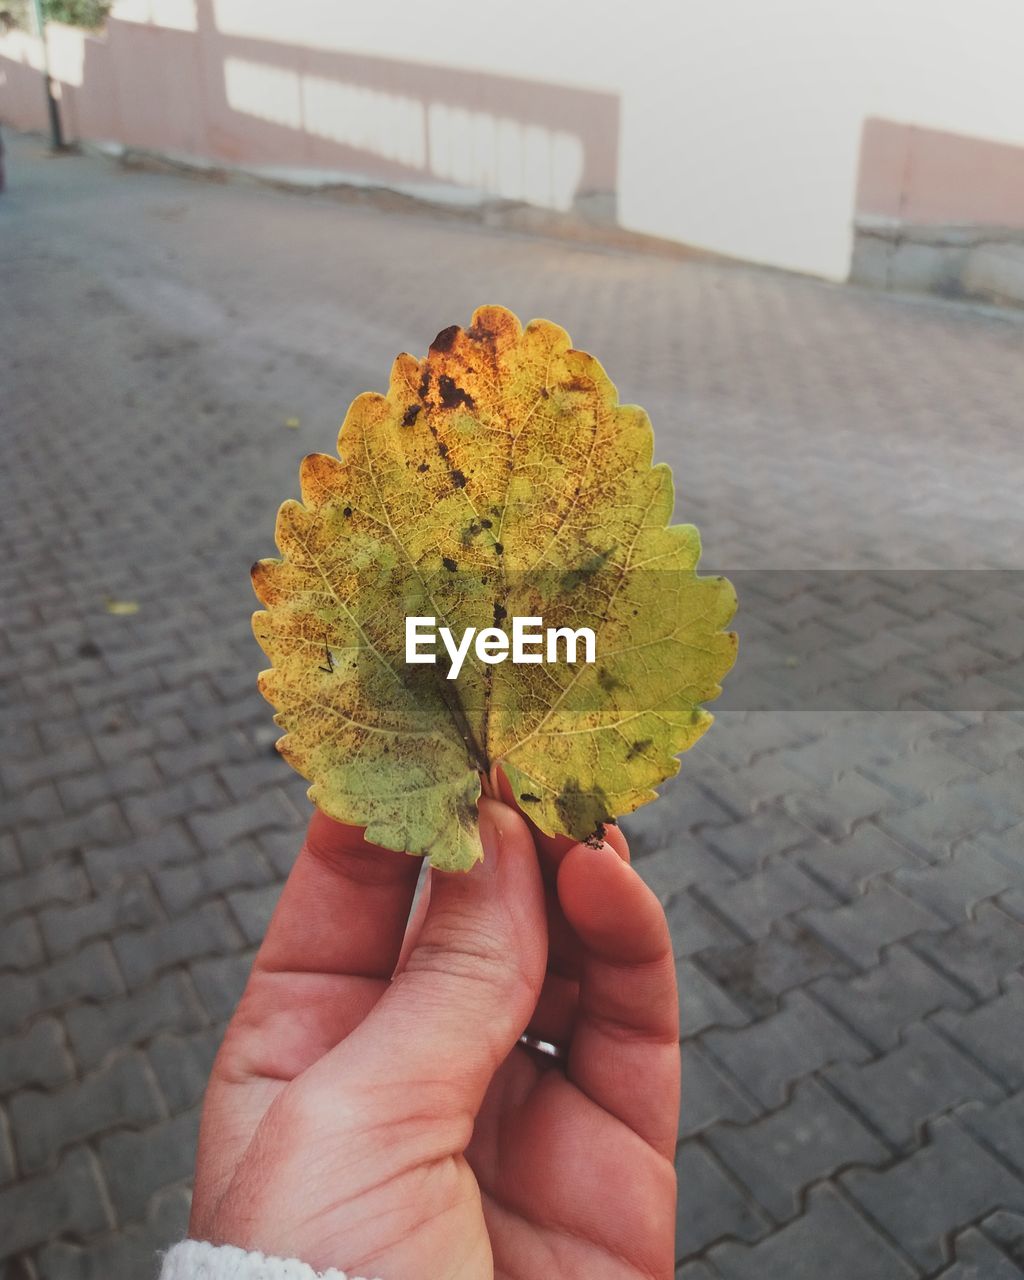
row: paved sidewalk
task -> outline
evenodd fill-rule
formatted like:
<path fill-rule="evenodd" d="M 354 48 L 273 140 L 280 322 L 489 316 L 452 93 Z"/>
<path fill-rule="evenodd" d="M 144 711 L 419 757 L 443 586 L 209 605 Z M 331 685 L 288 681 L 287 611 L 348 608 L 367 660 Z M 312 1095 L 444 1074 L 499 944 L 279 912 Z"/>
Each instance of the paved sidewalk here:
<path fill-rule="evenodd" d="M 677 943 L 685 1072 L 679 1151 L 681 1280 L 885 1280 L 1024 1276 L 1024 594 L 1023 324 L 1016 318 L 860 292 L 776 274 L 557 245 L 424 216 L 402 216 L 320 198 L 120 170 L 100 160 L 47 158 L 37 141 L 8 137 L 8 191 L 0 201 L 0 415 L 3 443 L 2 821 L 0 842 L 0 1273 L 4 1280 L 119 1280 L 153 1273 L 152 1252 L 184 1232 L 198 1108 L 208 1067 L 295 851 L 308 809 L 303 784 L 274 754 L 271 714 L 254 689 L 262 658 L 249 633 L 251 560 L 272 553 L 273 517 L 306 451 L 329 449 L 351 396 L 384 383 L 391 359 L 488 300 L 561 321 L 654 416 L 661 457 L 675 464 L 680 515 L 701 525 L 708 563 L 738 576 L 742 659 L 717 723 L 660 801 L 627 822 L 643 872 L 665 900 Z M 136 614 L 110 615 L 109 600 L 137 603 Z"/>

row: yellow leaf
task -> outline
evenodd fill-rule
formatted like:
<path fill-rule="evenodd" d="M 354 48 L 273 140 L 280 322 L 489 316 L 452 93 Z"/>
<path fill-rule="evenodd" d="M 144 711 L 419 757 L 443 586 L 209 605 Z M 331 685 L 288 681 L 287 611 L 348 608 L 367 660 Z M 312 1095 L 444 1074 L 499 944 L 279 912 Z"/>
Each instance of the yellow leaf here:
<path fill-rule="evenodd" d="M 109 614 L 117 616 L 130 616 L 138 613 L 140 605 L 135 601 L 123 600 L 115 600 L 111 599 L 106 601 L 106 610 Z"/>
<path fill-rule="evenodd" d="M 337 457 L 313 453 L 301 466 L 302 501 L 283 504 L 275 532 L 281 557 L 254 565 L 254 587 L 266 610 L 253 616 L 254 632 L 273 666 L 260 675 L 260 689 L 277 709 L 281 754 L 311 782 L 310 798 L 337 820 L 366 826 L 370 841 L 426 855 L 441 869 L 469 869 L 481 856 L 475 803 L 503 771 L 520 805 L 544 832 L 584 839 L 610 820 L 656 797 L 655 787 L 678 770 L 676 754 L 694 744 L 712 720 L 701 704 L 714 698 L 735 657 L 736 636 L 723 630 L 736 609 L 733 588 L 722 578 L 698 578 L 699 536 L 692 525 L 670 527 L 674 485 L 667 465 L 652 466 L 653 433 L 643 409 L 619 404 L 615 388 L 596 359 L 573 348 L 564 329 L 541 319 L 523 329 L 510 311 L 485 306 L 466 329 L 453 326 L 437 335 L 425 360 L 397 357 L 386 396 L 367 392 L 353 401 L 340 432 Z M 581 638 L 572 663 L 566 636 L 551 652 L 541 642 L 527 663 L 497 659 L 478 634 L 507 635 L 517 619 L 540 619 L 544 629 L 593 633 L 593 662 Z M 476 636 L 455 679 L 440 640 L 435 664 L 407 662 L 406 630 L 409 617 L 431 617 L 458 642 Z"/>

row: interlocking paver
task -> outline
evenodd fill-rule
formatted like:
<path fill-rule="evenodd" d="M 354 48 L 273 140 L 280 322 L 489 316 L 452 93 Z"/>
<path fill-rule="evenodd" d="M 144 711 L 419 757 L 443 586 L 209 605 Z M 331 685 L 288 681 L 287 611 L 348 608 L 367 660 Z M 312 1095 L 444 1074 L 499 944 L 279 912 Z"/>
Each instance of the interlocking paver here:
<path fill-rule="evenodd" d="M 920 860 L 872 823 L 865 823 L 857 828 L 851 835 L 837 842 L 821 842 L 800 855 L 801 863 L 810 873 L 824 881 L 844 896 L 853 896 L 862 892 L 866 883 L 873 878 L 909 865 L 916 867 L 923 865 Z"/>
<path fill-rule="evenodd" d="M 108 1066 L 81 1082 L 55 1093 L 42 1093 L 34 1090 L 15 1094 L 9 1105 L 11 1125 L 21 1168 L 30 1173 L 46 1168 L 63 1147 L 123 1125 L 134 1127 L 154 1123 L 161 1118 L 162 1104 L 141 1055 L 133 1054 L 116 1058 Z"/>
<path fill-rule="evenodd" d="M 973 841 L 961 845 L 950 859 L 924 867 L 903 867 L 893 873 L 892 882 L 915 900 L 940 915 L 951 924 L 959 924 L 972 915 L 978 903 L 997 896 L 1015 886 L 1024 886 L 1024 858 L 1016 866 L 1012 860 L 997 858 L 978 842 Z"/>
<path fill-rule="evenodd" d="M 967 1132 L 951 1120 L 936 1120 L 929 1143 L 885 1171 L 854 1170 L 842 1176 L 842 1183 L 876 1223 L 882 1226 L 925 1270 L 937 1268 L 944 1261 L 943 1235 L 973 1223 L 986 1209 L 999 1208 L 1024 1213 L 1024 1186 L 1003 1164 L 985 1151 Z"/>
<path fill-rule="evenodd" d="M 216 810 L 224 808 L 228 801 L 228 793 L 213 772 L 201 772 L 187 777 L 180 781 L 141 795 L 132 795 L 125 798 L 122 807 L 132 830 L 141 835 L 158 831 L 170 821 L 200 813 L 204 810 Z"/>
<path fill-rule="evenodd" d="M 187 1182 L 191 1176 L 200 1119 L 200 1108 L 194 1108 L 153 1127 L 113 1133 L 99 1142 L 99 1159 L 117 1216 L 122 1221 L 136 1221 L 144 1218 L 151 1198 L 159 1191 L 176 1183 Z"/>
<path fill-rule="evenodd" d="M 630 840 L 638 857 L 676 846 L 683 834 L 703 825 L 723 825 L 731 820 L 732 815 L 689 780 L 680 780 L 682 789 L 677 810 L 675 804 L 668 815 L 656 805 L 639 810 L 629 821 Z"/>
<path fill-rule="evenodd" d="M 30 969 L 40 964 L 44 957 L 42 938 L 36 921 L 31 916 L 21 916 L 7 923 L 0 932 L 0 970 L 9 969 Z"/>
<path fill-rule="evenodd" d="M 702 1261 L 694 1261 L 677 1268 L 675 1274 L 676 1280 L 716 1280 L 715 1274 Z"/>
<path fill-rule="evenodd" d="M 261 941 L 275 909 L 280 893 L 280 885 L 273 884 L 268 886 L 237 891 L 227 894 L 227 903 L 244 936 L 249 943 L 255 945 Z"/>
<path fill-rule="evenodd" d="M 202 849 L 209 853 L 215 853 L 238 838 L 271 827 L 294 827 L 298 814 L 279 788 L 262 792 L 254 799 L 220 807 L 211 811 L 194 813 L 188 820 L 188 826 Z"/>
<path fill-rule="evenodd" d="M 160 1251 L 165 1250 L 168 1243 L 186 1237 L 191 1197 L 184 1187 L 159 1192 L 152 1201 L 147 1219 L 143 1222 L 129 1225 L 95 1239 L 85 1246 L 60 1242 L 49 1245 L 39 1252 L 39 1280 L 111 1280 L 130 1277 L 145 1280 L 158 1271 Z"/>
<path fill-rule="evenodd" d="M 706 1046 L 765 1107 L 778 1107 L 784 1100 L 787 1086 L 831 1062 L 844 1059 L 857 1063 L 868 1056 L 867 1048 L 821 1007 L 800 991 L 795 991 L 786 998 L 780 1011 L 754 1024 L 741 1033 L 729 1030 L 709 1032 L 705 1038 Z"/>
<path fill-rule="evenodd" d="M 964 1102 L 978 1100 L 998 1101 L 1004 1091 L 968 1057 L 926 1025 L 915 1025 L 908 1030 L 903 1043 L 882 1057 L 865 1064 L 838 1063 L 828 1069 L 825 1076 L 836 1090 L 894 1144 L 907 1145 L 913 1141 L 916 1131 L 923 1123 Z"/>
<path fill-rule="evenodd" d="M 765 937 L 776 922 L 807 907 L 836 906 L 836 897 L 800 868 L 796 862 L 776 862 L 763 870 L 733 883 L 702 886 L 702 896 L 727 920 L 751 940 Z"/>
<path fill-rule="evenodd" d="M 812 834 L 808 829 L 779 810 L 772 809 L 760 813 L 746 820 L 709 833 L 706 842 L 741 874 L 749 874 L 757 870 L 771 857 L 785 850 L 808 842 Z"/>
<path fill-rule="evenodd" d="M 689 960 L 680 960 L 675 967 L 679 991 L 680 1031 L 684 1039 L 715 1026 L 738 1026 L 749 1020 L 743 1009 L 732 1000 L 726 992 Z"/>
<path fill-rule="evenodd" d="M 45 968 L 25 973 L 18 973 L 6 979 L 4 999 L 0 1006 L 0 1036 L 16 1030 L 36 1012 L 54 1010 L 84 999 L 103 1000 L 120 994 L 123 990 L 123 982 L 109 944 L 105 942 L 95 942 L 79 952 Z"/>
<path fill-rule="evenodd" d="M 665 910 L 673 939 L 675 954 L 679 957 L 691 956 L 713 946 L 735 944 L 743 941 L 743 936 L 728 921 L 705 906 L 690 892 L 684 890 L 670 898 Z"/>
<path fill-rule="evenodd" d="M 1000 768 L 1013 756 L 1018 755 L 1021 749 L 1021 724 L 1007 716 L 997 715 L 958 730 L 944 741 L 945 748 L 982 770 Z"/>
<path fill-rule="evenodd" d="M 987 1216 L 981 1223 L 981 1228 L 987 1237 L 997 1243 L 1019 1268 L 1024 1269 L 1024 1215 L 1007 1211 L 1000 1210 Z"/>
<path fill-rule="evenodd" d="M 180 824 L 171 824 L 152 834 L 109 847 L 87 848 L 84 852 L 85 866 L 97 892 L 104 892 L 126 877 L 166 863 L 175 863 L 193 858 L 198 854 L 195 844 Z"/>
<path fill-rule="evenodd" d="M 786 806 L 790 813 L 801 822 L 824 835 L 837 839 L 851 831 L 855 823 L 897 808 L 897 801 L 887 790 L 858 772 L 846 772 L 826 787 L 818 791 L 787 797 Z"/>
<path fill-rule="evenodd" d="M 988 1003 L 966 1013 L 946 1011 L 936 1016 L 934 1023 L 1010 1088 L 1024 1088 L 1024 976 L 1017 975 L 1007 980 L 1006 991 Z"/>
<path fill-rule="evenodd" d="M 15 1180 L 16 1171 L 15 1158 L 8 1131 L 2 1112 L 0 1112 L 0 1188 L 8 1185 Z"/>
<path fill-rule="evenodd" d="M 158 973 L 198 956 L 228 954 L 237 950 L 241 944 L 241 935 L 224 902 L 215 901 L 206 903 L 183 916 L 145 931 L 132 930 L 116 934 L 113 944 L 121 970 L 130 989 L 134 990 L 149 982 Z"/>
<path fill-rule="evenodd" d="M 131 833 L 119 805 L 113 802 L 103 802 L 79 814 L 59 821 L 23 827 L 18 833 L 19 845 L 24 863 L 30 869 L 42 867 L 54 856 L 78 851 L 91 844 L 110 844 L 128 838 Z"/>
<path fill-rule="evenodd" d="M 13 833 L 0 834 L 0 878 L 6 878 L 16 876 L 22 869 L 22 865 Z"/>
<path fill-rule="evenodd" d="M 172 1115 L 192 1107 L 201 1100 L 217 1050 L 223 1037 L 222 1025 L 206 1028 L 191 1035 L 161 1034 L 151 1042 L 147 1055 L 169 1109 Z"/>
<path fill-rule="evenodd" d="M 77 773 L 58 781 L 57 788 L 65 809 L 70 813 L 81 811 L 103 800 L 120 798 L 135 792 L 159 790 L 161 785 L 160 776 L 153 762 L 145 757 L 130 758 L 104 769 Z"/>
<path fill-rule="evenodd" d="M 680 1139 L 693 1136 L 722 1120 L 743 1121 L 753 1118 L 760 1110 L 758 1105 L 749 1100 L 737 1083 L 730 1080 L 725 1072 L 711 1060 L 696 1041 L 691 1040 L 684 1044 L 681 1051 L 683 1086 L 678 1135 Z"/>
<path fill-rule="evenodd" d="M 16 761 L 0 768 L 0 776 L 9 792 L 18 793 L 30 788 L 36 783 L 53 780 L 90 769 L 97 763 L 96 750 L 90 741 L 83 740 L 58 751 L 45 753 L 27 761 Z"/>
<path fill-rule="evenodd" d="M 51 1117 L 41 1122 L 56 1173 L 0 1168 L 0 1260 L 12 1249 L 31 1280 L 104 1280 L 148 1273 L 155 1251 L 184 1229 L 193 1112 L 280 884 L 297 855 L 305 792 L 272 748 L 277 732 L 253 684 L 263 662 L 249 630 L 248 564 L 272 550 L 272 522 L 302 453 L 330 446 L 352 394 L 381 384 L 398 349 L 421 350 L 431 335 L 485 297 L 553 316 L 605 360 L 624 397 L 645 403 L 658 429 L 658 456 L 679 465 L 680 513 L 701 525 L 708 563 L 740 584 L 740 660 L 721 697 L 717 722 L 660 800 L 624 821 L 639 869 L 666 903 L 678 952 L 686 1072 L 680 1127 L 694 1191 L 683 1199 L 684 1280 L 708 1275 L 909 1275 L 907 1256 L 829 1184 L 815 1180 L 853 1164 L 879 1137 L 813 1077 L 838 1062 L 848 1076 L 899 1095 L 928 1025 L 970 1069 L 956 1088 L 939 1072 L 915 1095 L 924 1114 L 949 1104 L 1010 1182 L 987 1179 L 968 1207 L 982 1237 L 1024 1269 L 1009 1203 L 1019 1104 L 1014 976 L 1024 953 L 1018 326 L 1004 319 L 768 273 L 541 241 L 264 190 L 122 174 L 84 157 L 45 161 L 36 142 L 13 139 L 1 243 L 4 442 L 0 1100 L 47 1099 Z M 160 1113 L 134 1132 L 63 1102 L 133 1060 L 156 1092 Z M 933 1264 L 971 1267 L 991 1260 L 945 1174 L 946 1198 L 918 1225 L 961 1251 Z M 883 1173 L 886 1208 L 914 1203 L 896 1170 L 941 1178 L 932 1135 Z M 102 1189 L 97 1153 L 154 1156 L 136 1185 Z M 776 1188 L 753 1199 L 768 1150 L 790 1152 Z M 232 320 L 196 335 L 196 315 L 228 314 Z M 111 617 L 103 602 L 134 599 L 134 617 Z M 692 1258 L 716 1233 L 747 1233 Z M 166 203 L 185 210 L 180 221 L 153 214 Z"/>
<path fill-rule="evenodd" d="M 974 919 L 940 935 L 922 935 L 915 940 L 914 947 L 934 964 L 984 998 L 996 996 L 1002 979 L 1020 969 L 1024 953 L 1024 922 L 1001 910 L 995 904 L 983 903 L 976 910 Z"/>
<path fill-rule="evenodd" d="M 813 989 L 818 999 L 837 1014 L 846 1024 L 880 1050 L 895 1048 L 906 1028 L 918 1022 L 927 1015 L 941 1009 L 964 1009 L 972 1003 L 972 996 L 907 947 L 896 945 L 887 952 L 880 964 L 865 973 L 842 980 L 827 975 L 815 984 Z"/>
<path fill-rule="evenodd" d="M 954 1242 L 955 1262 L 949 1267 L 942 1270 L 936 1280 L 1020 1280 L 1024 1273 L 1009 1257 L 994 1245 L 977 1228 L 967 1228 Z"/>
<path fill-rule="evenodd" d="M 957 839 L 968 836 L 980 829 L 1005 830 L 1019 822 L 1021 789 L 1020 768 L 1010 764 L 995 773 L 983 775 L 976 781 L 952 783 L 940 789 L 928 800 L 912 808 L 884 814 L 879 821 L 895 836 L 926 856 L 936 849 L 946 849 Z"/>
<path fill-rule="evenodd" d="M 725 949 L 710 949 L 701 955 L 701 964 L 737 1004 L 755 1017 L 763 1016 L 775 1009 L 782 994 L 824 974 L 847 972 L 848 964 L 798 921 L 783 920 L 776 923 L 768 934 L 749 945 Z"/>
<path fill-rule="evenodd" d="M 645 881 L 663 901 L 667 901 L 676 893 L 694 884 L 705 885 L 736 878 L 736 873 L 701 843 L 694 841 L 684 841 L 681 845 L 634 857 L 637 870 Z M 268 844 L 267 835 L 261 835 L 260 846 L 267 848 L 275 859 L 275 865 L 290 866 L 298 849 L 292 839 L 279 839 L 272 844 Z M 629 834 L 632 853 L 634 841 L 631 825 L 623 824 Z"/>
<path fill-rule="evenodd" d="M 249 976 L 254 956 L 251 952 L 243 952 L 236 955 L 209 958 L 190 963 L 189 971 L 210 1018 L 218 1022 L 230 1016 L 238 1002 Z"/>
<path fill-rule="evenodd" d="M 818 1081 L 812 1078 L 797 1086 L 787 1106 L 744 1126 L 720 1125 L 705 1139 L 721 1161 L 739 1177 L 762 1206 L 779 1222 L 792 1218 L 798 1213 L 801 1190 L 847 1164 L 880 1165 L 888 1160 L 891 1150 Z"/>
<path fill-rule="evenodd" d="M 89 1069 L 99 1064 L 112 1051 L 128 1045 L 141 1045 L 163 1030 L 190 1031 L 203 1026 L 204 1018 L 202 1007 L 187 978 L 180 972 L 171 972 L 133 994 L 116 999 L 108 999 L 101 1003 L 84 1002 L 68 1010 L 64 1018 L 68 1036 L 77 1061 L 83 1067 Z"/>
<path fill-rule="evenodd" d="M 153 873 L 160 899 L 169 914 L 177 916 L 205 900 L 232 890 L 259 888 L 279 879 L 269 861 L 252 840 L 242 840 L 213 855 L 181 865 L 162 868 Z M 296 851 L 294 837 L 289 837 L 293 858 Z"/>
<path fill-rule="evenodd" d="M 0 1061 L 0 1093 L 5 1095 L 24 1087 L 52 1087 L 70 1080 L 74 1073 L 74 1064 L 66 1045 L 62 1027 L 55 1018 L 45 1017 L 34 1020 L 28 1029 L 19 1035 L 5 1036 Z"/>
<path fill-rule="evenodd" d="M 836 1280 L 910 1280 L 917 1274 L 907 1260 L 830 1186 L 826 1185 L 810 1193 L 808 1212 L 750 1249 L 737 1244 L 724 1244 L 713 1250 L 711 1257 L 719 1273 L 727 1280 L 761 1280 L 765 1277 L 784 1277 L 788 1280 L 820 1280 L 824 1275 Z"/>
<path fill-rule="evenodd" d="M 130 884 L 116 887 L 106 894 L 71 907 L 52 907 L 39 912 L 39 922 L 49 952 L 54 958 L 76 951 L 86 942 L 96 938 L 130 929 L 140 928 L 155 921 L 157 917 L 157 910 L 150 891 L 141 884 Z"/>
<path fill-rule="evenodd" d="M 98 1233 L 112 1225 L 95 1158 L 87 1150 L 80 1148 L 69 1153 L 52 1174 L 23 1180 L 0 1192 L 0 1238 L 9 1257 L 54 1239 L 63 1233 L 86 1236 Z"/>
<path fill-rule="evenodd" d="M 829 948 L 852 964 L 863 969 L 878 963 L 881 949 L 923 931 L 945 930 L 945 922 L 926 907 L 885 884 L 874 885 L 862 896 L 847 905 L 831 909 L 814 909 L 802 912 L 800 918 Z"/>
<path fill-rule="evenodd" d="M 755 1240 L 764 1234 L 769 1225 L 768 1220 L 733 1182 L 711 1155 L 697 1141 L 683 1143 L 677 1150 L 676 1165 L 680 1188 L 677 1212 L 677 1238 L 684 1256 L 700 1252 L 714 1241 L 726 1237 Z"/>
<path fill-rule="evenodd" d="M 966 1106 L 958 1114 L 960 1121 L 977 1138 L 994 1151 L 1009 1165 L 1016 1168 L 1024 1177 L 1024 1092 L 1018 1092 L 1009 1099 L 987 1107 L 979 1105 Z"/>

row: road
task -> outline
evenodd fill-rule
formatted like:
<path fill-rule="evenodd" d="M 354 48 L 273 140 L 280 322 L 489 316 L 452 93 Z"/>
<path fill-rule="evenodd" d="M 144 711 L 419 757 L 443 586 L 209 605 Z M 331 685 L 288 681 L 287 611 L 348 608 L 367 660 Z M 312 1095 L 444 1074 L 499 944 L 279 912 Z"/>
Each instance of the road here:
<path fill-rule="evenodd" d="M 0 1250 L 8 1280 L 93 1280 L 151 1274 L 154 1252 L 184 1231 L 199 1102 L 210 1060 L 296 850 L 308 807 L 302 782 L 275 756 L 269 710 L 254 690 L 261 657 L 249 633 L 249 563 L 272 552 L 273 512 L 296 488 L 299 457 L 331 446 L 350 398 L 385 383 L 391 360 L 489 300 L 561 322 L 655 420 L 659 455 L 675 467 L 679 515 L 701 526 L 707 564 L 734 574 L 740 589 L 741 658 L 713 727 L 660 800 L 627 822 L 641 870 L 666 903 L 678 954 L 685 1076 L 679 1135 L 681 1280 L 1024 1277 L 1024 541 L 1022 537 L 1024 326 L 1020 316 L 864 292 L 766 271 L 532 239 L 443 216 L 121 168 L 96 157 L 48 158 L 39 140 L 10 137 L 0 217 L 0 416 L 3 422 L 3 824 L 0 828 Z"/>

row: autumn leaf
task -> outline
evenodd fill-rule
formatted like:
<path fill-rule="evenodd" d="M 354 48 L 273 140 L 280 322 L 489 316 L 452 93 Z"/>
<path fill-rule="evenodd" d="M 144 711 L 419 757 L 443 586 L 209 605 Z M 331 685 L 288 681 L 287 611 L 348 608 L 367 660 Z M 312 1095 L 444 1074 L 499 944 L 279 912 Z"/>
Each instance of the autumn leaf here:
<path fill-rule="evenodd" d="M 136 601 L 109 599 L 105 603 L 106 611 L 110 614 L 116 616 L 132 616 L 139 612 L 139 605 Z"/>
<path fill-rule="evenodd" d="M 254 589 L 267 610 L 254 614 L 254 634 L 273 665 L 258 680 L 285 735 L 277 744 L 282 755 L 311 782 L 310 799 L 331 817 L 367 827 L 367 838 L 385 847 L 429 856 L 439 869 L 469 869 L 481 856 L 475 803 L 503 770 L 520 805 L 544 832 L 584 839 L 605 822 L 656 798 L 655 787 L 678 770 L 677 754 L 694 744 L 712 721 L 700 704 L 714 698 L 735 657 L 736 637 L 723 630 L 736 609 L 734 591 L 725 579 L 698 577 L 699 536 L 693 525 L 670 526 L 674 489 L 667 465 L 652 466 L 653 432 L 642 408 L 619 404 L 615 388 L 595 357 L 573 349 L 564 329 L 540 319 L 524 328 L 508 310 L 485 306 L 465 330 L 454 325 L 437 335 L 424 361 L 403 353 L 395 361 L 387 394 L 363 393 L 352 403 L 341 429 L 337 457 L 313 453 L 301 463 L 302 501 L 282 505 L 275 534 L 281 557 L 253 566 Z M 514 618 L 541 618 L 545 628 L 592 629 L 595 661 L 549 661 L 487 663 L 472 648 L 454 681 L 441 645 L 436 665 L 406 663 L 406 623 L 408 617 L 433 617 L 457 639 L 469 628 L 509 627 Z"/>

